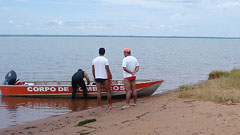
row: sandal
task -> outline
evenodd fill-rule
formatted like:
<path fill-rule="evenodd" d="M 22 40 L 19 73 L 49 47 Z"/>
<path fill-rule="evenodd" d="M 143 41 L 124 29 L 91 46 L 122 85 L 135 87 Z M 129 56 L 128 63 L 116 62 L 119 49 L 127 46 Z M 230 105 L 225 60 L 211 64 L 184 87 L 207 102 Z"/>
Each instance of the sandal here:
<path fill-rule="evenodd" d="M 126 106 L 125 104 L 122 108 L 121 106 L 121 109 L 126 109 L 130 107 L 127 103 Z"/>
<path fill-rule="evenodd" d="M 136 104 L 135 103 L 131 103 L 130 106 L 136 106 Z"/>

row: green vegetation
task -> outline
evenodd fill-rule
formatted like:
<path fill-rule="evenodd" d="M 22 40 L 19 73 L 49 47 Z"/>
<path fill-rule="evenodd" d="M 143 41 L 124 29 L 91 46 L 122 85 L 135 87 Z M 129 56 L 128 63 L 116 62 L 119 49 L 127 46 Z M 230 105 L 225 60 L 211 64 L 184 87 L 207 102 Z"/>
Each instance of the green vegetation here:
<path fill-rule="evenodd" d="M 209 80 L 214 79 L 215 79 L 223 77 L 227 77 L 231 74 L 230 73 L 226 71 L 222 71 L 214 70 L 216 71 L 212 71 L 209 75 L 209 79 L 208 77 Z"/>
<path fill-rule="evenodd" d="M 32 126 L 30 127 L 23 128 L 26 129 L 37 128 L 37 126 Z"/>
<path fill-rule="evenodd" d="M 82 130 L 76 133 L 79 133 L 79 135 L 87 135 L 92 133 L 96 131 L 97 130 L 90 131 L 86 130 Z"/>
<path fill-rule="evenodd" d="M 95 119 L 88 119 L 83 121 L 82 121 L 77 124 L 77 126 L 82 126 L 88 123 L 95 122 L 97 120 Z"/>
<path fill-rule="evenodd" d="M 209 81 L 195 85 L 188 85 L 180 86 L 179 88 L 179 92 L 178 97 L 181 98 L 190 98 L 197 99 L 205 101 L 212 101 L 220 103 L 228 102 L 230 101 L 233 103 L 240 103 L 240 69 L 233 69 L 233 70 L 229 72 L 223 71 L 214 71 L 209 74 Z"/>
<path fill-rule="evenodd" d="M 125 123 L 130 122 L 130 120 L 126 120 L 120 123 Z"/>
<path fill-rule="evenodd" d="M 149 113 L 151 112 L 146 112 L 138 116 L 135 117 L 138 119 L 139 119 Z"/>
<path fill-rule="evenodd" d="M 80 135 L 87 135 L 93 132 L 87 132 L 85 133 L 80 133 Z"/>
<path fill-rule="evenodd" d="M 88 126 L 82 126 L 84 127 L 92 129 L 98 129 L 96 127 Z"/>

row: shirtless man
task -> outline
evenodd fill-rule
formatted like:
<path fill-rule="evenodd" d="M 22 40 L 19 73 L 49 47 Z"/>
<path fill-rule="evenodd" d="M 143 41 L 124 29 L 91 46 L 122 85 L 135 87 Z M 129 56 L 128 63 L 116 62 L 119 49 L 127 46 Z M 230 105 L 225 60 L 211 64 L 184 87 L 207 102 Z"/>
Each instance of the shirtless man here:
<path fill-rule="evenodd" d="M 139 70 L 139 64 L 137 60 L 134 56 L 131 56 L 131 50 L 128 48 L 126 48 L 123 50 L 125 58 L 123 59 L 122 64 L 124 80 L 124 84 L 126 92 L 126 105 L 123 106 L 122 109 L 128 108 L 131 106 L 129 105 L 135 106 L 137 101 L 136 84 L 136 74 Z M 135 103 L 130 104 L 131 92 L 132 91 L 134 102 Z"/>

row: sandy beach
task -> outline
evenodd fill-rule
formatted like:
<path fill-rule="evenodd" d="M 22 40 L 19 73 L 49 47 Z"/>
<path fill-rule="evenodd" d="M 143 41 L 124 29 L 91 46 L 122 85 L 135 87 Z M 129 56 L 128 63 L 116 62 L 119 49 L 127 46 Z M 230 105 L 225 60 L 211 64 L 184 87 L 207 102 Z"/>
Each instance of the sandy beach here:
<path fill-rule="evenodd" d="M 20 125 L 13 126 L 5 129 L 0 130 L 0 135 L 26 134 L 30 135 L 32 134 L 36 135 L 49 134 L 55 134 L 62 135 L 66 134 L 77 135 L 91 134 L 104 135 L 109 134 L 118 135 L 122 134 L 155 135 L 175 135 L 173 134 L 182 135 L 235 135 L 240 134 L 239 130 L 240 126 L 239 120 L 240 108 L 238 104 L 232 105 L 217 104 L 217 103 L 207 101 L 207 102 L 190 99 L 183 99 L 177 98 L 177 90 L 173 90 L 168 92 L 150 97 L 139 99 L 137 106 L 131 107 L 129 109 L 121 110 L 121 106 L 125 103 L 116 103 L 116 108 L 110 109 L 105 105 L 102 109 L 98 108 L 94 108 L 82 111 L 70 113 L 65 115 L 57 116 L 49 118 Z M 83 121 L 89 119 L 96 119 L 96 121 L 81 126 L 77 126 L 79 122 Z"/>

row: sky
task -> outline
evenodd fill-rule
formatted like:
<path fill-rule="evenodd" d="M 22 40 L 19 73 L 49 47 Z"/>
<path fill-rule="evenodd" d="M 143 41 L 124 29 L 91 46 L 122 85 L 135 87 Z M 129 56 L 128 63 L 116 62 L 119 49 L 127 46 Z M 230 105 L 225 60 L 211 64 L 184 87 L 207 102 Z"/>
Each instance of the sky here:
<path fill-rule="evenodd" d="M 149 36 L 208 36 L 231 37 L 240 37 L 240 0 L 0 0 L 0 34 L 27 34 L 76 35 L 126 35 Z"/>

